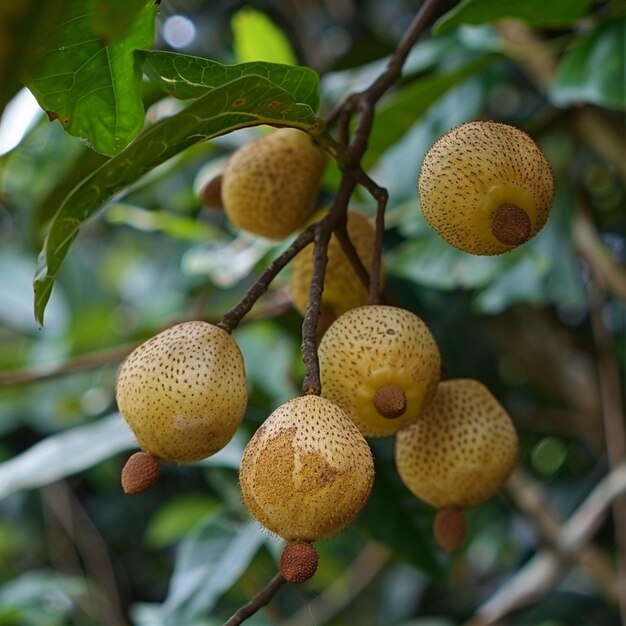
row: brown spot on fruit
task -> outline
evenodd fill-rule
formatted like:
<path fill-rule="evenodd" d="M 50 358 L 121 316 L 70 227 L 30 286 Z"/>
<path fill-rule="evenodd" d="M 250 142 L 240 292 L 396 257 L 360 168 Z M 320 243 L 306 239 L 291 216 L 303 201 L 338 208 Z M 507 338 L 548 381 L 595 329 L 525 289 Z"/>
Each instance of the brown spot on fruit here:
<path fill-rule="evenodd" d="M 529 239 L 531 232 L 531 223 L 527 213 L 519 207 L 513 204 L 506 203 L 499 206 L 494 213 L 492 217 L 491 230 L 496 239 L 502 243 L 508 245 L 516 247 L 520 245 Z"/>
<path fill-rule="evenodd" d="M 201 191 L 201 198 L 202 204 L 208 208 L 215 209 L 223 209 L 221 197 L 222 175 L 220 174 L 215 176 L 205 184 Z"/>
<path fill-rule="evenodd" d="M 434 521 L 433 529 L 434 537 L 438 545 L 449 554 L 460 547 L 465 537 L 467 528 L 467 524 L 465 516 L 462 511 L 455 509 L 442 509 L 437 512 Z"/>
<path fill-rule="evenodd" d="M 388 419 L 395 419 L 402 416 L 406 412 L 407 402 L 406 395 L 401 387 L 392 384 L 390 385 L 384 385 L 377 390 L 373 397 L 373 403 L 377 411 L 384 417 Z"/>

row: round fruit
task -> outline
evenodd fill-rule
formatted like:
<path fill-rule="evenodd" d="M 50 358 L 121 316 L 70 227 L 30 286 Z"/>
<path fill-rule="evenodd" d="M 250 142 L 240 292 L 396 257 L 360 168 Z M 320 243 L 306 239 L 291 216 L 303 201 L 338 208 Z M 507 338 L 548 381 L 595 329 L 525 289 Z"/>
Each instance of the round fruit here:
<path fill-rule="evenodd" d="M 158 458 L 175 463 L 187 462 L 208 457 L 223 448 L 233 436 L 244 415 L 247 404 L 247 389 L 243 358 L 235 340 L 221 328 L 202 321 L 191 321 L 174 326 L 158 334 L 135 349 L 120 367 L 117 384 L 117 400 L 120 411 L 144 449 Z"/>
<path fill-rule="evenodd" d="M 296 584 L 302 583 L 308 580 L 314 575 L 318 568 L 319 558 L 317 551 L 311 543 L 299 541 L 285 546 L 280 559 L 279 567 L 281 574 L 286 581 Z"/>
<path fill-rule="evenodd" d="M 354 422 L 363 435 L 371 437 L 390 436 L 420 417 L 424 408 L 434 396 L 440 378 L 441 362 L 438 347 L 432 335 L 422 320 L 411 312 L 400 308 L 382 305 L 368 305 L 349 310 L 334 322 L 323 336 L 318 349 L 322 390 L 322 395 L 339 405 Z"/>
<path fill-rule="evenodd" d="M 547 220 L 553 197 L 553 178 L 550 166 L 540 149 L 528 135 L 515 127 L 495 122 L 476 121 L 464 124 L 445 134 L 430 148 L 423 161 L 418 185 L 421 207 L 425 218 L 440 236 L 453 246 L 466 252 L 479 255 L 493 255 L 506 252 L 523 243 L 539 232 Z"/>
<path fill-rule="evenodd" d="M 129 494 L 136 494 L 141 493 L 147 490 L 156 483 L 160 475 L 160 467 L 158 461 L 152 454 L 145 452 L 137 452 L 129 457 L 122 470 L 121 475 L 121 483 L 124 493 Z"/>
<path fill-rule="evenodd" d="M 269 239 L 282 239 L 295 231 L 306 222 L 316 202 L 319 184 L 325 164 L 325 154 L 304 131 L 291 128 L 282 128 L 269 135 L 261 137 L 235 151 L 228 161 L 222 177 L 221 188 L 223 206 L 231 222 L 239 228 Z"/>
<path fill-rule="evenodd" d="M 332 402 L 315 395 L 296 397 L 277 408 L 257 431 L 246 447 L 242 460 L 239 477 L 244 502 L 254 517 L 266 528 L 287 540 L 311 542 L 330 536 L 342 530 L 356 517 L 368 499 L 374 477 L 373 458 L 368 444 L 348 417 Z"/>
<path fill-rule="evenodd" d="M 485 386 L 476 380 L 458 379 L 440 383 L 435 398 L 425 410 L 421 420 L 411 425 L 397 434 L 395 455 L 398 472 L 404 483 L 413 494 L 436 508 L 466 509 L 478 505 L 493 496 L 502 486 L 516 465 L 518 449 L 517 435 L 510 417 Z"/>
<path fill-rule="evenodd" d="M 338 316 L 352 308 L 366 304 L 368 300 L 368 290 L 359 277 L 345 254 L 337 237 L 332 234 L 327 251 L 328 258 L 324 280 L 324 288 L 322 296 L 322 308 Z M 313 274 L 313 245 L 311 244 L 298 254 L 292 262 L 292 271 L 289 288 L 291 299 L 295 309 L 304 316 L 308 306 L 310 284 Z M 367 270 L 371 272 L 375 239 L 375 230 L 368 219 L 353 211 L 348 211 L 347 231 L 360 259 Z"/>

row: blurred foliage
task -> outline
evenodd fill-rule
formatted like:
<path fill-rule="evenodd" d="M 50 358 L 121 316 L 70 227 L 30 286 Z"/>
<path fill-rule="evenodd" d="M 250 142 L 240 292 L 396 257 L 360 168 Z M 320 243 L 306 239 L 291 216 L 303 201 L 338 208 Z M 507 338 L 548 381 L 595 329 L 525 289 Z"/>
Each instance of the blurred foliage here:
<path fill-rule="evenodd" d="M 286 269 L 235 334 L 246 359 L 251 395 L 247 418 L 232 444 L 204 463 L 164 468 L 161 482 L 149 492 L 129 499 L 120 492 L 119 471 L 134 440 L 116 412 L 114 383 L 117 364 L 136 344 L 183 318 L 217 319 L 238 301 L 269 261 L 285 247 L 235 233 L 221 213 L 201 206 L 200 191 L 234 149 L 264 131 L 257 129 L 230 130 L 248 123 L 205 123 L 223 114 L 219 72 L 238 72 L 227 78 L 253 82 L 262 102 L 272 90 L 301 110 L 290 122 L 307 125 L 377 77 L 421 2 L 413 0 L 206 2 L 199 0 L 162 0 L 156 20 L 155 51 L 143 53 L 144 80 L 125 49 L 126 66 L 108 66 L 101 51 L 120 46 L 138 18 L 144 30 L 136 45 L 148 49 L 154 9 L 150 1 L 90 2 L 90 19 L 74 26 L 96 30 L 107 44 L 88 52 L 98 63 L 70 88 L 56 72 L 72 71 L 84 51 L 64 55 L 63 43 L 45 35 L 65 5 L 75 12 L 81 3 L 10 0 L 0 4 L 0 145 L 6 145 L 0 164 L 0 625 L 210 626 L 219 624 L 274 576 L 281 545 L 251 522 L 240 500 L 236 472 L 245 441 L 276 406 L 299 392 L 304 370 L 299 353 L 301 320 L 285 298 Z M 603 417 L 620 398 L 607 397 L 601 381 L 609 366 L 623 384 L 626 368 L 626 221 L 624 7 L 620 0 L 540 2 L 443 1 L 435 32 L 428 32 L 411 51 L 401 82 L 380 101 L 365 163 L 371 176 L 390 191 L 385 238 L 386 298 L 423 316 L 438 340 L 448 377 L 474 377 L 484 382 L 511 413 L 521 436 L 520 467 L 562 517 L 571 513 L 608 469 Z M 398 479 L 393 462 L 393 441 L 372 441 L 377 473 L 373 495 L 358 521 L 340 535 L 319 544 L 321 567 L 310 583 L 281 592 L 267 609 L 248 621 L 252 625 L 452 626 L 463 623 L 542 546 L 534 524 L 510 493 L 470 512 L 468 538 L 460 553 L 449 558 L 436 548 L 430 531 L 434 512 L 411 496 Z M 542 146 L 554 169 L 557 188 L 552 218 L 537 238 L 513 253 L 493 258 L 472 257 L 450 248 L 423 222 L 414 185 L 424 153 L 440 135 L 459 123 L 476 118 L 497 119 L 526 129 Z M 539 601 L 516 613 L 509 624 L 521 626 L 611 626 L 620 622 L 613 597 L 593 571 L 575 568 Z M 39 251 L 56 212 L 68 195 L 77 238 L 55 230 L 50 240 L 68 257 L 58 273 L 41 331 L 32 315 L 32 283 Z M 84 142 L 41 114 L 26 128 L 13 99 L 23 81 L 29 81 L 44 107 L 64 115 L 50 96 L 74 103 L 74 88 L 92 94 L 97 74 L 102 97 L 87 113 L 75 110 Z M 111 98 L 125 75 L 136 86 L 128 92 L 135 121 L 97 143 L 110 126 Z M 607 519 L 593 544 L 608 563 L 615 553 L 614 525 Z M 339 174 L 328 168 L 322 202 L 335 191 Z M 353 206 L 372 216 L 373 201 L 357 192 Z M 158 91 L 176 79 L 186 91 Z M 141 126 L 145 109 L 145 132 L 125 146 Z M 88 121 L 104 124 L 92 136 Z M 238 82 L 247 98 L 251 85 Z M 69 31 L 54 36 L 83 37 Z"/>

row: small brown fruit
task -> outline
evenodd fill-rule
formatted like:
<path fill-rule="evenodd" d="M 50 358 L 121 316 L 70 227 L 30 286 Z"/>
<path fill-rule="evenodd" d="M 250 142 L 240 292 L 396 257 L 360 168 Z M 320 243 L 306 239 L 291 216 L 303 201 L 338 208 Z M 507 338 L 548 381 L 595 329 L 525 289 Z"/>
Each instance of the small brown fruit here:
<path fill-rule="evenodd" d="M 129 494 L 136 494 L 144 492 L 156 483 L 160 475 L 160 467 L 158 461 L 152 454 L 145 452 L 135 452 L 127 461 L 122 469 L 121 478 L 121 483 L 124 493 Z"/>
<path fill-rule="evenodd" d="M 204 186 L 201 191 L 201 198 L 202 204 L 208 208 L 215 209 L 223 209 L 221 196 L 222 180 L 222 174 L 218 174 L 209 180 Z"/>
<path fill-rule="evenodd" d="M 244 415 L 247 405 L 247 389 L 243 358 L 235 340 L 226 332 L 217 326 L 201 321 L 192 321 L 173 326 L 145 342 L 132 352 L 120 368 L 117 384 L 117 400 L 120 411 L 144 449 L 165 461 L 180 463 L 202 459 L 215 453 L 225 446 L 234 434 Z"/>
<path fill-rule="evenodd" d="M 409 490 L 416 496 L 437 508 L 466 509 L 480 504 L 493 496 L 502 486 L 517 463 L 518 443 L 516 432 L 510 417 L 485 386 L 476 380 L 456 379 L 440 383 L 433 401 L 425 410 L 422 419 L 397 433 L 395 457 L 399 475 Z"/>
<path fill-rule="evenodd" d="M 268 135 L 259 138 L 235 151 L 227 163 L 222 180 L 222 200 L 225 211 L 232 223 L 239 228 L 269 239 L 282 239 L 294 232 L 305 223 L 315 205 L 319 184 L 325 164 L 325 152 L 315 144 L 307 133 L 293 128 L 281 128 Z"/>
<path fill-rule="evenodd" d="M 441 366 L 439 350 L 433 336 L 420 318 L 409 311 L 400 308 L 382 305 L 368 305 L 349 310 L 334 322 L 322 338 L 318 351 L 323 395 L 341 407 L 366 437 L 388 437 L 419 418 L 424 408 L 434 396 L 439 379 Z"/>
<path fill-rule="evenodd" d="M 356 517 L 368 499 L 374 477 L 373 458 L 368 444 L 350 419 L 332 402 L 314 394 L 295 398 L 277 408 L 257 431 L 246 447 L 242 460 L 239 477 L 244 502 L 254 517 L 269 530 L 289 541 L 312 542 L 332 535 L 342 530 Z"/>
<path fill-rule="evenodd" d="M 486 121 L 474 121 L 462 125 L 445 134 L 430 148 L 423 161 L 418 184 L 421 207 L 425 218 L 440 236 L 453 246 L 466 252 L 478 255 L 496 255 L 510 250 L 536 235 L 546 222 L 553 197 L 553 177 L 549 163 L 535 142 L 524 132 L 510 125 Z"/>
<path fill-rule="evenodd" d="M 297 584 L 305 582 L 311 578 L 317 570 L 319 559 L 317 551 L 311 543 L 301 541 L 288 544 L 284 549 L 280 559 L 279 568 L 282 575 L 288 582 Z"/>
<path fill-rule="evenodd" d="M 336 317 L 352 308 L 367 304 L 368 300 L 368 290 L 355 271 L 336 236 L 332 234 L 327 251 L 328 256 L 322 298 L 322 308 L 332 311 Z M 292 272 L 289 285 L 289 292 L 294 307 L 301 315 L 305 315 L 309 299 L 309 289 L 313 273 L 313 245 L 311 244 L 299 253 L 292 262 Z M 348 234 L 362 263 L 369 272 L 372 266 L 375 238 L 375 230 L 369 220 L 355 211 L 349 211 L 347 222 Z"/>

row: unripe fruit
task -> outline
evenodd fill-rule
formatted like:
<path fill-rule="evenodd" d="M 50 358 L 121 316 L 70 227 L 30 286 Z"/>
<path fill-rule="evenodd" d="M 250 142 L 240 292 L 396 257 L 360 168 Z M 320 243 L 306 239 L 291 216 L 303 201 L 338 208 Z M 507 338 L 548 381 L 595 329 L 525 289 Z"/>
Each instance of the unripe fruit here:
<path fill-rule="evenodd" d="M 368 290 L 355 271 L 336 236 L 332 234 L 327 251 L 328 258 L 324 280 L 324 288 L 322 296 L 322 308 L 331 311 L 336 317 L 352 308 L 366 304 L 368 300 Z M 309 288 L 313 273 L 313 243 L 298 254 L 292 262 L 292 271 L 289 287 L 290 296 L 294 307 L 301 315 L 305 315 L 309 299 Z M 347 230 L 358 256 L 367 270 L 371 272 L 374 250 L 375 230 L 369 220 L 355 211 L 348 211 Z"/>
<path fill-rule="evenodd" d="M 124 493 L 129 494 L 136 494 L 144 492 L 156 483 L 160 474 L 160 467 L 158 461 L 152 454 L 145 452 L 137 452 L 130 456 L 123 468 L 121 474 L 121 483 Z"/>
<path fill-rule="evenodd" d="M 228 161 L 222 177 L 222 199 L 224 208 L 231 222 L 239 228 L 269 239 L 282 239 L 295 231 L 306 222 L 316 202 L 319 184 L 325 164 L 325 154 L 304 131 L 291 128 L 283 128 L 257 139 L 235 151 Z"/>
<path fill-rule="evenodd" d="M 239 477 L 243 500 L 253 516 L 267 529 L 289 541 L 312 542 L 332 535 L 342 530 L 356 517 L 368 499 L 374 477 L 373 458 L 368 444 L 348 417 L 332 402 L 315 395 L 296 397 L 277 408 L 257 431 L 246 447 L 242 460 Z"/>
<path fill-rule="evenodd" d="M 280 559 L 279 568 L 283 577 L 288 582 L 296 584 L 302 583 L 308 580 L 314 575 L 317 570 L 319 559 L 316 549 L 311 543 L 299 541 L 285 546 Z"/>
<path fill-rule="evenodd" d="M 382 305 L 368 305 L 348 310 L 332 324 L 321 340 L 318 351 L 322 389 L 322 395 L 341 407 L 366 437 L 381 437 L 390 436 L 420 417 L 424 408 L 434 396 L 440 377 L 441 363 L 439 350 L 432 335 L 422 320 L 411 312 L 400 308 Z"/>
<path fill-rule="evenodd" d="M 247 389 L 243 358 L 235 340 L 221 328 L 202 321 L 193 321 L 176 325 L 158 334 L 135 349 L 123 363 L 119 372 L 117 386 L 117 400 L 120 411 L 144 449 L 159 458 L 174 463 L 188 462 L 208 457 L 223 448 L 233 436 L 244 415 L 247 404 Z"/>
<path fill-rule="evenodd" d="M 421 419 L 397 434 L 395 455 L 397 468 L 401 479 L 413 494 L 436 508 L 466 509 L 482 503 L 494 495 L 502 486 L 516 465 L 518 449 L 517 435 L 509 415 L 483 384 L 472 379 L 457 379 L 440 383 L 435 398 L 425 410 Z"/>
<path fill-rule="evenodd" d="M 553 197 L 553 177 L 550 166 L 540 149 L 528 135 L 515 127 L 495 122 L 476 121 L 464 124 L 448 132 L 433 145 L 424 158 L 418 184 L 421 207 L 425 218 L 440 236 L 453 246 L 466 252 L 479 255 L 492 255 L 504 253 L 523 243 L 538 233 L 547 220 Z"/>

